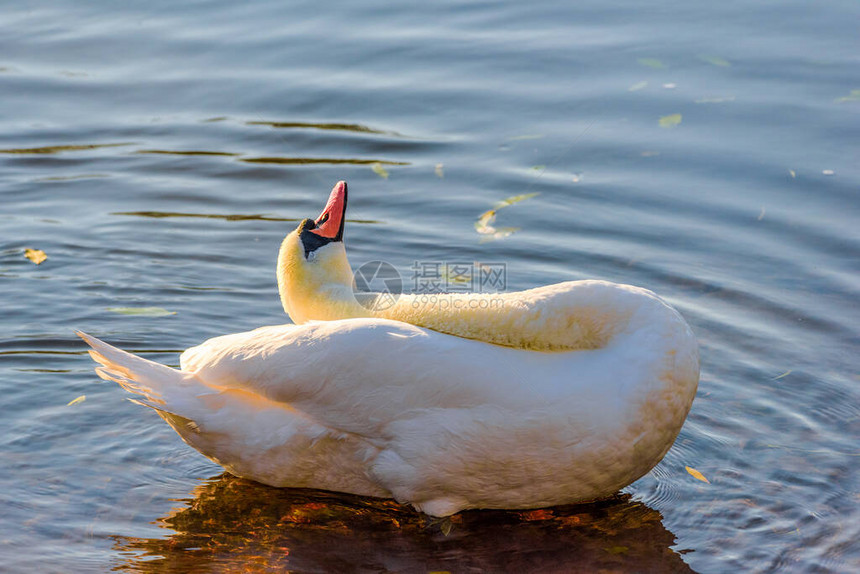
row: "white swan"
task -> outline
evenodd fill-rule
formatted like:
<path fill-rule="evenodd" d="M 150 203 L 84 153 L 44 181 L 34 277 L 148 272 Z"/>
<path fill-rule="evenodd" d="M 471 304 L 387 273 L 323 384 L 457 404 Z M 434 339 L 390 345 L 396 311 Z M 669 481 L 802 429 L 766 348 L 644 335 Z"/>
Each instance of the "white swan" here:
<path fill-rule="evenodd" d="M 403 294 L 394 299 L 388 294 L 377 294 L 378 301 L 369 298 L 374 294 L 363 294 L 361 301 L 357 300 L 353 286 L 353 275 L 342 240 L 347 202 L 347 185 L 342 180 L 334 186 L 324 210 L 316 220 L 306 219 L 283 240 L 278 256 L 277 278 L 282 305 L 294 323 L 300 324 L 313 320 L 330 320 L 363 317 L 373 317 L 397 320 L 458 336 L 516 348 L 546 351 L 560 351 L 604 348 L 623 329 L 640 306 L 649 306 L 660 310 L 659 323 L 667 322 L 676 328 L 678 336 L 695 342 L 689 329 L 675 311 L 647 290 L 603 281 L 571 281 L 517 292 L 497 293 L 460 293 L 428 296 L 424 294 Z M 634 290 L 639 297 L 628 296 Z"/>
<path fill-rule="evenodd" d="M 284 240 L 279 259 L 279 287 L 284 306 L 300 325 L 275 326 L 212 339 L 183 353 L 179 371 L 127 353 L 82 333 L 102 376 L 143 397 L 138 402 L 155 409 L 190 445 L 235 474 L 275 486 L 306 487 L 394 498 L 430 515 L 445 516 L 469 508 L 529 508 L 591 500 L 609 495 L 647 473 L 667 452 L 681 428 L 696 393 L 699 371 L 697 340 L 679 314 L 648 290 L 598 281 L 564 283 L 505 296 L 505 307 L 491 311 L 479 307 L 444 313 L 425 308 L 398 314 L 436 330 L 379 317 L 339 319 L 369 313 L 352 297 L 352 277 L 342 244 L 347 185 L 340 183 L 333 191 L 326 209 L 317 221 L 306 220 Z M 466 339 L 436 331 L 447 331 L 483 341 Z"/>
<path fill-rule="evenodd" d="M 472 508 L 531 508 L 590 500 L 610 495 L 648 472 L 664 456 L 681 428 L 695 394 L 698 364 L 694 345 L 684 344 L 656 308 L 645 306 L 635 313 L 629 325 L 603 350 L 551 353 L 518 350 L 450 336 L 401 322 L 379 319 L 359 319 L 268 327 L 212 339 L 181 354 L 181 371 L 134 356 L 82 333 L 100 367 L 98 374 L 143 397 L 139 402 L 155 409 L 190 445 L 234 474 L 274 486 L 307 487 L 396 499 L 430 515 L 441 516 Z M 635 299 L 642 295 L 633 289 L 626 296 Z"/>

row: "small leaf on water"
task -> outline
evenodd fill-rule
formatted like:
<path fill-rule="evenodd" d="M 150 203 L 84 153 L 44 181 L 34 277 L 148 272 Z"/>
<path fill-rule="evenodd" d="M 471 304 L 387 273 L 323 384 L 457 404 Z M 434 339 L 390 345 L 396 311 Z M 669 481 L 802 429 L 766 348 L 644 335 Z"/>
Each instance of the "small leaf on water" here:
<path fill-rule="evenodd" d="M 777 376 L 772 378 L 772 380 L 778 380 L 783 378 L 789 375 L 792 371 L 793 370 L 787 370 L 787 371 Z"/>
<path fill-rule="evenodd" d="M 38 265 L 45 261 L 48 258 L 44 251 L 36 249 L 26 248 L 24 253 L 25 257 L 35 264 Z"/>
<path fill-rule="evenodd" d="M 842 103 L 856 101 L 860 101 L 860 89 L 850 90 L 850 95 L 838 98 L 835 101 L 838 103 Z"/>
<path fill-rule="evenodd" d="M 509 236 L 520 229 L 512 227 L 502 228 L 498 229 L 493 226 L 498 210 L 531 198 L 539 195 L 538 191 L 509 197 L 495 204 L 494 208 L 482 213 L 477 220 L 474 225 L 477 232 L 482 235 L 480 243 L 483 243 Z"/>
<path fill-rule="evenodd" d="M 658 59 L 652 58 L 640 58 L 636 61 L 641 65 L 657 69 L 661 69 L 666 67 L 663 62 Z"/>
<path fill-rule="evenodd" d="M 498 202 L 494 205 L 494 209 L 499 209 L 530 199 L 539 195 L 539 192 L 533 192 L 531 193 L 521 194 L 509 197 Z M 538 167 L 545 167 L 543 166 L 535 166 Z"/>
<path fill-rule="evenodd" d="M 110 307 L 106 310 L 119 314 L 139 316 L 156 317 L 171 315 L 175 315 L 176 311 L 169 311 L 163 308 L 157 307 Z"/>
<path fill-rule="evenodd" d="M 648 82 L 646 81 L 641 81 L 634 84 L 628 88 L 628 91 L 632 92 L 637 91 L 643 89 L 648 86 Z"/>
<path fill-rule="evenodd" d="M 695 100 L 695 103 L 700 104 L 719 103 L 735 101 L 736 97 L 732 95 L 733 96 L 715 97 L 706 97 Z"/>
<path fill-rule="evenodd" d="M 381 177 L 385 179 L 389 178 L 389 172 L 383 167 L 381 163 L 377 162 L 377 163 L 372 164 L 372 171 Z"/>
<path fill-rule="evenodd" d="M 731 66 L 731 63 L 724 59 L 716 56 L 708 55 L 700 55 L 699 59 L 710 64 L 721 67 L 727 67 Z"/>
<path fill-rule="evenodd" d="M 702 481 L 706 483 L 710 484 L 709 480 L 700 472 L 694 468 L 685 465 L 685 468 L 689 474 L 698 480 Z"/>
<path fill-rule="evenodd" d="M 440 178 L 444 178 L 444 167 L 442 163 L 437 163 L 435 167 L 435 175 Z"/>
<path fill-rule="evenodd" d="M 664 116 L 659 119 L 659 126 L 662 128 L 672 128 L 680 124 L 682 120 L 682 115 L 679 113 Z"/>
<path fill-rule="evenodd" d="M 486 234 L 482 234 L 479 243 L 483 244 L 487 242 L 493 241 L 507 237 L 520 230 L 520 228 L 514 227 L 505 227 L 503 228 L 493 228 L 492 232 Z"/>
<path fill-rule="evenodd" d="M 453 523 L 451 519 L 445 516 L 442 520 L 440 527 L 442 534 L 447 537 L 453 529 Z"/>
<path fill-rule="evenodd" d="M 788 171 L 790 175 L 793 179 L 796 178 L 796 174 L 795 170 L 789 169 Z"/>
<path fill-rule="evenodd" d="M 67 406 L 71 406 L 82 402 L 86 400 L 86 395 L 81 395 L 67 403 Z"/>
<path fill-rule="evenodd" d="M 543 172 L 546 168 L 546 165 L 536 165 L 529 168 L 533 171 Z"/>
<path fill-rule="evenodd" d="M 474 224 L 477 233 L 486 234 L 494 233 L 495 229 L 490 225 L 494 222 L 496 215 L 496 210 L 490 210 L 483 213 Z"/>

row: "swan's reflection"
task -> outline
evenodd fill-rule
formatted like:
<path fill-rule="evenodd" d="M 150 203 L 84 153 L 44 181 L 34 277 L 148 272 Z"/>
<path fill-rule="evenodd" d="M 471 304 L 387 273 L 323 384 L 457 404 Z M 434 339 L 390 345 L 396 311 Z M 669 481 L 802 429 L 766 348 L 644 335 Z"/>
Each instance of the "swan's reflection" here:
<path fill-rule="evenodd" d="M 201 484 L 182 508 L 159 520 L 160 525 L 174 531 L 168 537 L 150 539 L 119 537 L 116 545 L 123 558 L 118 570 L 141 572 L 354 572 L 693 572 L 671 548 L 675 537 L 662 526 L 660 513 L 624 495 L 599 503 L 531 511 L 469 511 L 444 520 L 434 520 L 392 502 L 317 491 L 276 489 L 224 474 Z"/>

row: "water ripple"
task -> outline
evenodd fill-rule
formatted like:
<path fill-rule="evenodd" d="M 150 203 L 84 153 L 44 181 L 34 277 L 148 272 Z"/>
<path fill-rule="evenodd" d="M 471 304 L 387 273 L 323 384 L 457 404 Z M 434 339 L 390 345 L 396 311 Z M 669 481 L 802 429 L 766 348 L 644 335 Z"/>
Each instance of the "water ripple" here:
<path fill-rule="evenodd" d="M 54 154 L 71 151 L 85 151 L 97 149 L 134 145 L 134 142 L 123 142 L 121 143 L 93 144 L 63 145 L 59 145 L 28 148 L 20 148 L 0 149 L 0 154 L 10 154 L 27 155 L 34 154 L 38 155 L 49 154 Z"/>
<path fill-rule="evenodd" d="M 372 159 L 336 158 L 285 157 L 253 157 L 251 158 L 239 158 L 242 162 L 258 164 L 310 165 L 315 164 L 346 165 L 370 165 L 377 164 L 384 165 L 407 166 L 412 164 L 410 162 L 406 162 Z"/>
<path fill-rule="evenodd" d="M 407 137 L 397 132 L 371 128 L 365 125 L 359 124 L 335 123 L 286 122 L 270 121 L 247 121 L 245 125 L 256 126 L 266 126 L 281 129 L 313 129 L 327 131 L 342 131 L 364 133 L 379 135 L 385 135 L 404 138 Z"/>

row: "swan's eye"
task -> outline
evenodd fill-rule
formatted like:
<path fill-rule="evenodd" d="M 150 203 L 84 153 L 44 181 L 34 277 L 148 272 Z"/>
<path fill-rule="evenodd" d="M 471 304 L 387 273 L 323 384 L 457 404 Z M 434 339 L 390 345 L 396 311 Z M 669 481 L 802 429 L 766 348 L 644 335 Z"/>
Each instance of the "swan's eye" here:
<path fill-rule="evenodd" d="M 317 226 L 324 224 L 329 218 L 329 213 L 325 213 L 324 215 L 319 218 L 316 222 Z"/>

